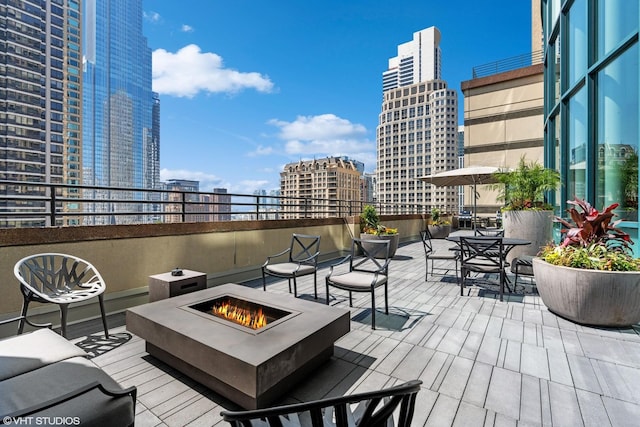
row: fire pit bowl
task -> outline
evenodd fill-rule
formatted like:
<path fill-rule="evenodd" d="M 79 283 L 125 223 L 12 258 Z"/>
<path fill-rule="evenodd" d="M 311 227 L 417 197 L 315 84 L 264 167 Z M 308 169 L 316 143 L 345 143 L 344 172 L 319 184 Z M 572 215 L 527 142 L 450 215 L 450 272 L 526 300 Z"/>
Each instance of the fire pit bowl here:
<path fill-rule="evenodd" d="M 147 352 L 246 409 L 255 409 L 267 406 L 319 365 L 331 357 L 335 341 L 350 330 L 349 311 L 288 296 L 272 294 L 235 284 L 226 284 L 204 290 L 135 307 L 128 310 L 126 316 L 127 329 L 145 340 Z M 263 316 L 265 323 L 256 327 L 255 318 Z M 226 316 L 229 311 L 235 312 L 232 316 Z"/>

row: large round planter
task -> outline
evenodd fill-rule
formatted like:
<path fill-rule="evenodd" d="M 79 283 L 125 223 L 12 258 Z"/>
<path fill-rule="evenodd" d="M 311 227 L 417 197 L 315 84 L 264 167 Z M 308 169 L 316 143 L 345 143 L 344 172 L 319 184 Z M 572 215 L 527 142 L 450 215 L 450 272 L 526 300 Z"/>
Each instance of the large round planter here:
<path fill-rule="evenodd" d="M 397 250 L 399 242 L 399 234 L 391 235 L 375 235 L 371 234 L 361 233 L 359 238 L 362 240 L 362 244 L 365 249 L 369 251 L 374 248 L 367 246 L 367 240 L 390 240 L 389 249 L 389 257 L 393 257 Z"/>
<path fill-rule="evenodd" d="M 525 255 L 536 256 L 542 247 L 552 241 L 553 237 L 553 211 L 545 211 L 524 210 L 520 211 L 508 210 L 503 212 L 503 228 L 505 237 L 523 239 L 531 242 L 530 245 L 517 246 L 512 249 L 507 256 L 507 262 L 511 263 L 514 258 Z"/>
<path fill-rule="evenodd" d="M 640 322 L 640 272 L 627 272 L 605 271 L 582 269 L 553 265 L 537 257 L 533 261 L 533 270 L 538 291 L 542 300 L 549 310 L 560 316 L 581 324 L 614 327 L 629 326 Z"/>
<path fill-rule="evenodd" d="M 432 238 L 437 239 L 443 239 L 447 237 L 448 237 L 451 231 L 451 225 L 433 225 L 431 224 L 427 226 Z"/>

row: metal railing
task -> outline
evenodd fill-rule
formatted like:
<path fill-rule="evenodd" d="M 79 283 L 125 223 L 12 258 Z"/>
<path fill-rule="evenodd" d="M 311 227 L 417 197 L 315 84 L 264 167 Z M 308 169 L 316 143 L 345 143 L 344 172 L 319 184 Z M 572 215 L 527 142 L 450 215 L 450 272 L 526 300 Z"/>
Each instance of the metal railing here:
<path fill-rule="evenodd" d="M 424 214 L 430 212 L 430 206 L 419 204 L 388 204 L 306 197 L 293 197 L 223 193 L 193 192 L 168 189 L 158 190 L 133 188 L 72 185 L 0 180 L 0 228 L 91 225 L 104 225 L 252 220 L 265 220 L 339 217 L 359 215 L 364 204 L 374 205 L 380 214 Z"/>
<path fill-rule="evenodd" d="M 521 68 L 528 66 L 542 63 L 543 57 L 543 51 L 537 51 L 530 53 L 524 54 L 508 58 L 477 66 L 472 69 L 473 78 L 485 77 L 496 74 Z"/>

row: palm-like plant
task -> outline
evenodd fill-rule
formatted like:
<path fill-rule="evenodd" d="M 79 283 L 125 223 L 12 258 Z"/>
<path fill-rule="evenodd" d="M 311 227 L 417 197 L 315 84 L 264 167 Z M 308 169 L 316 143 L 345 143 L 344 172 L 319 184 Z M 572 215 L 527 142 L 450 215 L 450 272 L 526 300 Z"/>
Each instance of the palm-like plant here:
<path fill-rule="evenodd" d="M 498 183 L 491 186 L 494 189 L 499 191 L 497 199 L 505 203 L 506 209 L 513 210 L 538 209 L 551 209 L 551 206 L 545 203 L 544 196 L 545 192 L 556 190 L 560 182 L 560 175 L 558 171 L 551 169 L 545 168 L 537 162 L 526 162 L 524 155 L 520 160 L 516 170 L 505 172 L 497 172 L 495 176 Z"/>

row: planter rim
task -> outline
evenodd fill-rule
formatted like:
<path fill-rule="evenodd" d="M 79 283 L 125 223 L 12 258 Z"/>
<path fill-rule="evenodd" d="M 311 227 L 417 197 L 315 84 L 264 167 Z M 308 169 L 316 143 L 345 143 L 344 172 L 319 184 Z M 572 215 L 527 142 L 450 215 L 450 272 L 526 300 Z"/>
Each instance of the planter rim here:
<path fill-rule="evenodd" d="M 603 270 L 591 269 L 572 267 L 565 266 L 553 264 L 547 262 L 540 257 L 534 257 L 532 262 L 537 263 L 535 262 L 544 263 L 559 268 L 565 269 L 585 271 L 587 272 L 591 271 L 600 273 L 619 274 L 640 274 L 640 270 L 634 271 L 617 271 Z"/>

